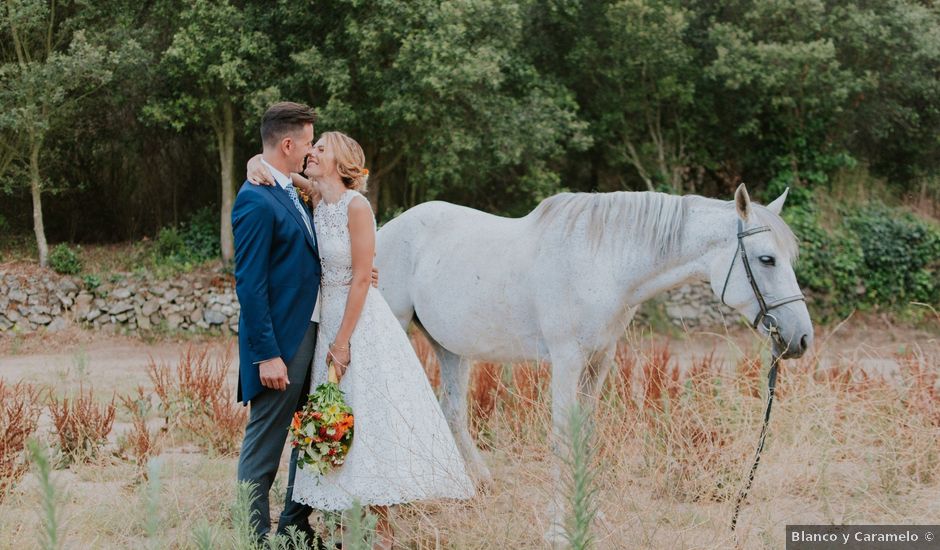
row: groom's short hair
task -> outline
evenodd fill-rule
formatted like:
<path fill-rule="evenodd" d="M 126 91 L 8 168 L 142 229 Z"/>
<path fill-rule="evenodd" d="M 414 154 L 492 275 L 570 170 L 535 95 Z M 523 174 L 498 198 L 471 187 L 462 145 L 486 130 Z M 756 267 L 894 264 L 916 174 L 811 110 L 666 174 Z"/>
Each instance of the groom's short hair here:
<path fill-rule="evenodd" d="M 269 107 L 263 116 L 261 126 L 261 134 L 263 145 L 273 147 L 282 139 L 289 134 L 302 131 L 305 124 L 313 124 L 316 119 L 316 113 L 313 108 L 303 104 L 292 102 L 279 102 Z"/>

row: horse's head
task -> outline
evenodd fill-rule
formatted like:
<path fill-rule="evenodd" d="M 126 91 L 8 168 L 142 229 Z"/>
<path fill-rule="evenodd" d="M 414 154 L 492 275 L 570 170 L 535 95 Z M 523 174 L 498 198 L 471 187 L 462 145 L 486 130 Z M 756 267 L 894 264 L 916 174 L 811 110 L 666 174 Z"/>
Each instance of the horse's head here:
<path fill-rule="evenodd" d="M 743 183 L 735 192 L 736 226 L 729 226 L 725 249 L 711 267 L 710 285 L 720 299 L 746 317 L 756 329 L 773 337 L 773 354 L 786 358 L 800 357 L 811 345 L 813 338 L 812 323 L 792 266 L 797 254 L 796 240 L 789 228 L 779 215 L 787 195 L 786 190 L 781 196 L 765 207 L 752 203 Z"/>

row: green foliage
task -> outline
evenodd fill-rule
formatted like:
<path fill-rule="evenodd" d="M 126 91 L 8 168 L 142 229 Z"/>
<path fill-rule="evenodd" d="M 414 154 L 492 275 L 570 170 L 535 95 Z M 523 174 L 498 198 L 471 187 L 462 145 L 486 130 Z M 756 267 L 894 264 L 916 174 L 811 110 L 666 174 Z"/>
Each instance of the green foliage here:
<path fill-rule="evenodd" d="M 796 266 L 797 277 L 802 287 L 809 292 L 811 309 L 818 318 L 831 320 L 832 316 L 842 317 L 856 309 L 886 308 L 905 309 L 913 302 L 936 303 L 940 300 L 940 228 L 897 208 L 890 208 L 878 202 L 865 205 L 844 205 L 836 207 L 838 215 L 825 218 L 813 193 L 798 189 L 795 204 L 784 207 L 782 215 L 800 240 L 800 258 Z"/>
<path fill-rule="evenodd" d="M 809 303 L 817 317 L 828 318 L 832 315 L 845 316 L 862 303 L 859 296 L 862 288 L 860 275 L 862 252 L 858 239 L 853 233 L 840 226 L 830 230 L 823 227 L 818 209 L 814 204 L 786 206 L 783 211 L 783 217 L 800 240 L 800 257 L 796 266 L 797 277 L 803 289 L 809 291 Z"/>
<path fill-rule="evenodd" d="M 576 403 L 569 412 L 569 435 L 570 455 L 567 461 L 567 495 L 569 508 L 565 528 L 565 536 L 572 549 L 584 550 L 592 547 L 594 542 L 591 530 L 598 506 L 597 499 L 597 488 L 595 483 L 592 462 L 593 428 L 591 415 Z"/>
<path fill-rule="evenodd" d="M 41 493 L 42 511 L 41 520 L 42 530 L 39 536 L 40 545 L 43 550 L 54 550 L 59 548 L 61 544 L 59 529 L 60 516 L 59 511 L 59 498 L 51 478 L 51 472 L 52 468 L 47 449 L 35 440 L 30 440 L 28 444 L 30 456 L 37 469 L 37 476 Z"/>
<path fill-rule="evenodd" d="M 353 550 L 368 550 L 373 548 L 375 533 L 378 517 L 367 510 L 359 503 L 358 499 L 354 499 L 352 508 L 344 512 L 346 533 L 343 547 Z"/>
<path fill-rule="evenodd" d="M 222 132 L 225 125 L 225 108 L 232 108 L 241 97 L 249 97 L 253 91 L 263 88 L 258 80 L 259 73 L 273 54 L 271 41 L 252 25 L 249 13 L 229 1 L 197 0 L 189 3 L 177 14 L 179 24 L 170 44 L 163 53 L 160 69 L 165 76 L 166 96 L 153 98 L 144 108 L 145 115 L 154 121 L 168 125 L 179 131 L 191 124 L 210 128 L 216 132 Z"/>
<path fill-rule="evenodd" d="M 160 510 L 161 476 L 161 463 L 156 459 L 150 459 L 148 466 L 148 484 L 142 491 L 142 502 L 145 515 L 144 530 L 147 536 L 149 542 L 148 547 L 153 548 L 163 548 L 160 540 L 161 536 L 161 531 L 162 515 Z"/>
<path fill-rule="evenodd" d="M 58 273 L 72 275 L 80 273 L 82 269 L 82 262 L 78 252 L 64 243 L 60 243 L 50 251 L 49 261 L 50 267 Z"/>
<path fill-rule="evenodd" d="M 864 256 L 861 273 L 866 287 L 866 302 L 888 306 L 905 306 L 911 302 L 940 303 L 940 229 L 914 217 L 909 213 L 886 207 L 880 204 L 872 204 L 853 213 L 846 218 L 847 226 L 858 236 Z"/>
<path fill-rule="evenodd" d="M 869 258 L 882 252 L 864 236 L 881 231 L 902 237 L 917 250 L 930 249 L 906 229 L 866 221 L 848 222 L 853 213 L 810 206 L 814 192 L 831 186 L 833 175 L 851 166 L 888 181 L 887 191 L 936 211 L 937 193 L 920 191 L 940 176 L 940 32 L 940 9 L 918 0 L 839 2 L 828 0 L 724 0 L 685 2 L 678 0 L 454 0 L 342 0 L 324 3 L 153 0 L 149 1 L 12 0 L 0 6 L 0 192 L 0 233 L 25 234 L 31 225 L 29 183 L 54 200 L 42 206 L 52 240 L 107 241 L 158 234 L 157 252 L 138 261 L 168 276 L 218 254 L 207 246 L 231 251 L 225 211 L 246 157 L 259 150 L 258 119 L 267 105 L 282 98 L 308 103 L 318 110 L 317 132 L 339 128 L 361 141 L 371 173 L 369 196 L 382 220 L 426 200 L 441 199 L 504 215 L 524 215 L 541 199 L 559 191 L 659 190 L 727 198 L 741 180 L 757 195 L 776 196 L 785 185 L 793 188 L 786 213 L 806 241 L 801 273 L 821 309 L 840 315 L 857 307 L 892 307 L 932 295 L 934 271 L 916 266 L 879 292 L 867 280 L 902 271 Z M 203 207 L 220 237 L 166 222 Z M 43 252 L 38 244 L 21 252 L 4 239 L 4 260 Z M 214 179 L 222 185 L 189 185 Z"/>
<path fill-rule="evenodd" d="M 93 291 L 99 287 L 102 283 L 102 282 L 99 276 L 94 274 L 87 274 L 82 277 L 82 279 L 84 286 L 87 290 Z"/>
<path fill-rule="evenodd" d="M 192 542 L 194 547 L 198 550 L 213 550 L 219 547 L 218 538 L 218 528 L 203 518 L 195 526 L 192 533 Z"/>
<path fill-rule="evenodd" d="M 166 265 L 187 268 L 217 258 L 219 253 L 219 235 L 218 218 L 210 209 L 204 208 L 194 213 L 186 222 L 181 223 L 179 227 L 166 227 L 161 229 L 155 241 L 155 254 L 158 265 Z"/>
<path fill-rule="evenodd" d="M 257 484 L 245 481 L 240 481 L 237 486 L 236 499 L 231 508 L 231 518 L 234 531 L 234 544 L 235 548 L 246 550 L 261 550 L 256 537 L 256 526 L 259 520 L 256 516 L 258 511 L 252 509 L 252 504 L 257 498 Z"/>
<path fill-rule="evenodd" d="M 389 210 L 437 198 L 507 213 L 526 213 L 536 201 L 556 192 L 561 184 L 557 167 L 565 151 L 583 149 L 588 139 L 571 93 L 532 64 L 524 48 L 529 1 L 469 0 L 442 3 L 431 0 L 409 2 L 337 2 L 314 6 L 308 15 L 293 12 L 275 15 L 281 29 L 296 27 L 285 89 L 289 95 L 306 96 L 321 114 L 318 129 L 342 129 L 362 141 L 370 171 L 370 194 Z"/>

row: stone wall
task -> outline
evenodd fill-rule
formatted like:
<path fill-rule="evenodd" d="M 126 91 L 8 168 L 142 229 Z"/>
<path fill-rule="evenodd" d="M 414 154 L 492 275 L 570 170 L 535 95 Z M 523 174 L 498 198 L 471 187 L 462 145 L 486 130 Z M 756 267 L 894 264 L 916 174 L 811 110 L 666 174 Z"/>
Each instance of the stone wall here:
<path fill-rule="evenodd" d="M 707 283 L 694 283 L 683 285 L 663 295 L 656 300 L 661 306 L 667 319 L 676 326 L 692 329 L 708 329 L 719 328 L 737 323 L 741 316 L 731 308 L 721 303 Z"/>
<path fill-rule="evenodd" d="M 75 325 L 111 333 L 133 333 L 153 331 L 182 331 L 237 332 L 239 308 L 231 276 L 219 273 L 193 273 L 181 275 L 171 280 L 157 280 L 150 275 L 126 274 L 115 275 L 93 288 L 80 279 L 47 272 L 27 275 L 0 271 L 0 334 L 21 333 L 39 331 L 56 332 Z M 713 328 L 737 320 L 738 315 L 717 300 L 707 285 L 695 284 L 681 286 L 643 307 L 638 315 L 638 322 L 648 321 L 656 315 L 664 316 L 676 326 L 694 329 Z"/>
<path fill-rule="evenodd" d="M 139 330 L 190 331 L 206 331 L 237 332 L 239 305 L 235 295 L 233 279 L 221 273 L 198 273 L 184 274 L 170 280 L 155 280 L 151 275 L 117 274 L 93 287 L 80 279 L 48 273 L 26 275 L 0 272 L 0 333 L 43 331 L 56 332 L 71 325 L 78 325 L 106 332 L 135 333 Z"/>

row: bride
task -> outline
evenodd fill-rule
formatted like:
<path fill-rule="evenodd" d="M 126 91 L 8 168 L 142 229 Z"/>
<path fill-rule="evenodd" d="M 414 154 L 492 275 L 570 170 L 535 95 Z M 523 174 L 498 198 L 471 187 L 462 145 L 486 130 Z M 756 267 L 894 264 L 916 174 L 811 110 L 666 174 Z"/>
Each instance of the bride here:
<path fill-rule="evenodd" d="M 438 498 L 471 498 L 475 489 L 428 380 L 408 338 L 378 290 L 371 286 L 372 263 L 375 250 L 375 222 L 371 206 L 362 194 L 368 175 L 363 151 L 356 141 L 340 132 L 327 132 L 315 143 L 303 175 L 291 174 L 296 187 L 309 191 L 315 204 L 313 218 L 322 269 L 320 289 L 320 321 L 312 375 L 312 389 L 327 379 L 327 357 L 331 357 L 341 378 L 340 385 L 356 419 L 354 438 L 344 464 L 323 476 L 299 467 L 293 487 L 293 499 L 316 509 L 335 511 L 352 508 L 354 501 L 371 506 L 379 519 L 376 529 L 381 546 L 390 548 L 395 539 L 388 517 L 388 505 Z M 250 180 L 274 181 L 256 157 L 249 164 Z"/>

